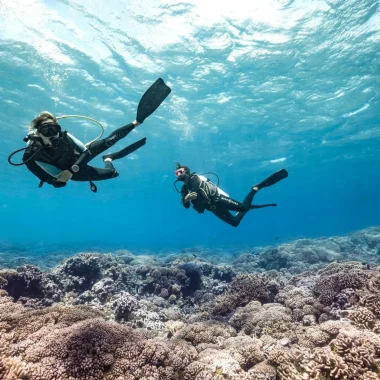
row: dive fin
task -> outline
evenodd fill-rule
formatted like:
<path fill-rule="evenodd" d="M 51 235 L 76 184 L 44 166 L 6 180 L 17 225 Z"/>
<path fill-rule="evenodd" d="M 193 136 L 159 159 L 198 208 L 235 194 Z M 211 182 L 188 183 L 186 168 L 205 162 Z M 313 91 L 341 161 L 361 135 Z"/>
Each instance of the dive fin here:
<path fill-rule="evenodd" d="M 280 169 L 282 170 L 276 172 L 264 180 L 260 183 L 254 186 L 255 187 L 256 186 L 260 188 L 268 187 L 273 185 L 282 180 L 288 177 L 288 171 L 287 173 L 286 169 Z"/>
<path fill-rule="evenodd" d="M 265 204 L 263 205 L 251 205 L 250 208 L 251 210 L 254 209 L 268 207 L 272 207 L 270 206 L 274 207 L 278 205 L 276 204 Z"/>
<path fill-rule="evenodd" d="M 170 93 L 171 89 L 164 83 L 163 79 L 159 78 L 144 94 L 141 99 L 138 105 L 136 120 L 141 124 L 149 116 L 156 110 Z"/>
<path fill-rule="evenodd" d="M 144 138 L 136 142 L 117 152 L 105 155 L 102 157 L 103 159 L 110 158 L 113 160 L 119 159 L 124 157 L 132 153 L 141 147 L 146 144 L 146 138 Z"/>

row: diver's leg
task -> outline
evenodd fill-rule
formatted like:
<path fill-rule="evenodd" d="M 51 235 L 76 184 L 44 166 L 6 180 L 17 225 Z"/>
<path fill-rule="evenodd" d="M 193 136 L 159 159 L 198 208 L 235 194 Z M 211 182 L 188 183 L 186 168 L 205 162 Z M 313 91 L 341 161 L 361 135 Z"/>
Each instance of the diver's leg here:
<path fill-rule="evenodd" d="M 251 190 L 244 199 L 243 202 L 243 203 L 245 210 L 249 210 L 251 207 L 252 202 L 255 195 L 259 189 L 259 188 L 255 186 Z"/>
<path fill-rule="evenodd" d="M 132 153 L 141 147 L 146 144 L 146 138 L 144 138 L 128 146 L 117 152 L 109 154 L 107 154 L 102 157 L 104 161 L 108 160 L 111 161 L 113 160 L 122 158 Z"/>
<path fill-rule="evenodd" d="M 255 195 L 259 189 L 259 187 L 258 186 L 254 186 L 244 199 L 243 202 L 240 202 L 228 197 L 222 195 L 217 198 L 216 200 L 217 204 L 221 207 L 231 211 L 243 212 L 247 212 L 252 209 L 257 208 L 267 207 L 270 206 L 274 206 L 274 204 L 259 206 L 251 206 L 252 202 Z"/>
<path fill-rule="evenodd" d="M 226 223 L 234 227 L 237 227 L 240 223 L 246 212 L 240 212 L 234 216 L 228 210 L 220 208 L 217 207 L 216 209 L 212 210 L 213 214 Z"/>
<path fill-rule="evenodd" d="M 107 149 L 112 146 L 125 137 L 137 126 L 137 122 L 135 123 L 131 123 L 120 128 L 114 131 L 107 137 L 103 139 L 96 141 L 90 145 L 88 149 L 93 157 L 94 157 L 105 151 Z"/>
<path fill-rule="evenodd" d="M 86 166 L 86 169 L 79 172 L 75 173 L 71 179 L 75 181 L 90 181 L 88 180 L 95 181 L 107 180 L 109 179 L 118 177 L 119 173 L 115 169 L 112 164 L 112 162 L 105 162 L 105 168 L 98 168 L 90 166 Z"/>
<path fill-rule="evenodd" d="M 225 195 L 221 195 L 216 198 L 214 202 L 216 203 L 217 207 L 222 208 L 226 210 L 242 212 L 246 212 L 250 210 L 251 203 L 256 192 L 256 191 L 252 189 L 248 195 L 245 198 L 243 202 L 240 202 L 229 197 L 223 196 Z"/>
<path fill-rule="evenodd" d="M 105 169 L 110 169 L 115 171 L 116 173 L 116 170 L 114 166 L 113 165 L 112 160 L 106 160 L 104 161 L 105 167 Z"/>
<path fill-rule="evenodd" d="M 79 159 L 74 164 L 82 167 L 88 163 L 94 158 L 98 155 L 102 153 L 110 147 L 117 143 L 120 140 L 128 135 L 138 124 L 138 122 L 134 122 L 117 129 L 113 132 L 107 137 L 103 139 L 95 141 L 96 142 L 91 143 L 87 150 L 83 152 Z"/>

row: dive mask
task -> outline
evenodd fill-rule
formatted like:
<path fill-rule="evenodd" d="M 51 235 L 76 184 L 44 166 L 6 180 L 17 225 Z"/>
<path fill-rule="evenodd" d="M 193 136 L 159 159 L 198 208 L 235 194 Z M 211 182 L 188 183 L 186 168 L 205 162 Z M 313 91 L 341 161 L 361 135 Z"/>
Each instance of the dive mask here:
<path fill-rule="evenodd" d="M 176 170 L 175 173 L 175 174 L 178 179 L 182 179 L 186 173 L 186 170 L 184 168 L 180 168 Z"/>
<path fill-rule="evenodd" d="M 46 137 L 51 137 L 56 136 L 60 131 L 61 133 L 61 126 L 57 123 L 52 122 L 50 123 L 45 123 L 40 125 L 37 129 L 39 133 Z"/>

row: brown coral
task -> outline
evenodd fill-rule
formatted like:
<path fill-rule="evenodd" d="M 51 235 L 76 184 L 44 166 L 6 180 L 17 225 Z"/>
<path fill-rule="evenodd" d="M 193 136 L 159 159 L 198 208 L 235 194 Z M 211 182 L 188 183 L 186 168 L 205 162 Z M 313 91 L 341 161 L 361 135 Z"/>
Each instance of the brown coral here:
<path fill-rule="evenodd" d="M 275 380 L 277 377 L 277 372 L 275 367 L 267 363 L 269 362 L 264 361 L 256 365 L 248 371 L 248 375 L 250 376 L 250 379 L 261 380 Z"/>
<path fill-rule="evenodd" d="M 330 305 L 335 299 L 340 303 L 344 301 L 353 304 L 357 304 L 357 296 L 356 291 L 366 287 L 370 289 L 374 288 L 375 293 L 380 291 L 380 279 L 378 271 L 370 269 L 357 262 L 349 262 L 345 263 L 333 263 L 318 272 L 319 278 L 313 288 L 314 292 L 318 295 L 321 302 L 326 305 Z"/>
<path fill-rule="evenodd" d="M 218 379 L 222 380 L 226 379 L 237 380 L 250 380 L 247 374 L 240 366 L 237 360 L 232 357 L 227 350 L 207 349 L 200 353 L 197 364 L 193 364 L 186 369 L 184 379 L 189 380 Z"/>
<path fill-rule="evenodd" d="M 367 294 L 361 298 L 360 303 L 362 305 L 366 307 L 374 313 L 376 314 L 376 316 L 380 317 L 380 294 Z"/>
<path fill-rule="evenodd" d="M 0 339 L 1 355 L 1 363 L 0 370 L 4 379 L 16 379 L 26 377 L 30 380 L 66 380 L 79 379 L 83 380 L 110 379 L 115 379 L 119 377 L 162 380 L 167 379 L 177 379 L 183 371 L 197 356 L 195 349 L 181 342 L 174 344 L 151 340 L 129 328 L 105 321 L 101 318 L 99 313 L 87 308 L 79 307 L 53 307 L 38 311 L 29 310 L 22 306 L 9 301 L 8 297 L 0 297 L 0 323 L 6 323 L 6 332 L 2 334 Z"/>
<path fill-rule="evenodd" d="M 371 329 L 375 326 L 376 320 L 376 318 L 374 314 L 368 309 L 364 307 L 360 307 L 350 311 L 349 316 L 350 320 L 352 320 L 355 325 L 361 328 L 367 329 Z"/>
<path fill-rule="evenodd" d="M 346 379 L 352 379 L 373 378 L 371 372 L 374 374 L 377 370 L 377 365 L 379 362 L 379 357 L 380 339 L 374 334 L 361 332 L 357 330 L 352 329 L 339 334 L 336 339 L 331 342 L 330 349 L 326 347 L 322 349 L 317 349 L 307 367 L 307 372 L 311 379 L 327 378 Z"/>
<path fill-rule="evenodd" d="M 26 363 L 18 357 L 13 357 L 11 358 L 0 358 L 0 379 L 9 380 L 22 380 L 28 378 L 28 373 Z"/>
<path fill-rule="evenodd" d="M 217 298 L 214 303 L 211 312 L 214 315 L 224 315 L 234 310 L 239 306 L 245 305 L 251 301 L 256 300 L 262 302 L 266 302 L 270 300 L 271 295 L 266 286 L 266 283 L 262 276 L 255 274 L 244 274 L 238 276 L 233 280 L 225 294 Z"/>
<path fill-rule="evenodd" d="M 220 324 L 203 322 L 197 322 L 199 323 L 190 324 L 181 329 L 175 336 L 175 338 L 185 340 L 192 343 L 194 345 L 198 345 L 202 343 L 217 343 L 232 336 L 233 335 L 233 331 Z"/>
<path fill-rule="evenodd" d="M 101 313 L 87 307 L 57 306 L 35 311 L 16 302 L 0 289 L 0 379 L 5 380 L 137 380 L 256 380 L 361 379 L 372 380 L 376 378 L 380 359 L 380 320 L 376 319 L 380 310 L 380 278 L 378 269 L 364 267 L 357 263 L 335 263 L 322 270 L 290 278 L 289 273 L 271 272 L 238 276 L 230 285 L 225 284 L 213 294 L 217 294 L 227 288 L 225 294 L 216 298 L 218 302 L 201 307 L 201 298 L 194 304 L 193 299 L 180 296 L 180 288 L 175 291 L 179 303 L 174 307 L 176 323 L 167 322 L 170 334 L 156 336 L 118 324 L 105 321 Z M 161 308 L 161 300 L 156 300 L 155 310 Z M 346 320 L 328 320 L 345 316 Z M 278 303 L 268 303 L 275 299 Z"/>
<path fill-rule="evenodd" d="M 341 272 L 327 276 L 322 276 L 317 282 L 314 288 L 314 292 L 318 295 L 321 302 L 327 305 L 331 304 L 337 294 L 338 295 L 343 289 L 350 288 L 355 289 L 359 289 L 364 286 L 367 279 L 367 275 L 363 271 L 357 270 L 352 270 L 348 272 Z"/>
<path fill-rule="evenodd" d="M 289 335 L 291 328 L 292 318 L 289 310 L 279 304 L 269 304 L 261 305 L 258 301 L 254 301 L 242 308 L 238 308 L 235 314 L 229 321 L 230 324 L 238 330 L 242 330 L 247 334 L 251 335 L 252 334 L 259 337 L 263 334 L 267 334 L 281 339 L 282 338 Z"/>
<path fill-rule="evenodd" d="M 246 371 L 252 367 L 265 359 L 263 350 L 262 349 L 262 343 L 260 340 L 252 338 L 248 336 L 238 336 L 227 339 L 223 344 L 222 347 L 228 350 L 230 354 L 234 359 L 238 361 L 239 365 Z"/>

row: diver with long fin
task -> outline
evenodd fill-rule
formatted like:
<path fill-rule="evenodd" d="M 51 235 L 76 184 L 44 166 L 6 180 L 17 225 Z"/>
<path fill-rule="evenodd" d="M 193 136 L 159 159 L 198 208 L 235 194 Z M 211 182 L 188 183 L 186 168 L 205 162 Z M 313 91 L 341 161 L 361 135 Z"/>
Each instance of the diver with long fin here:
<path fill-rule="evenodd" d="M 45 182 L 57 188 L 64 187 L 69 180 L 80 181 L 89 181 L 93 192 L 97 192 L 97 186 L 91 181 L 99 181 L 114 178 L 119 175 L 112 163 L 113 160 L 122 158 L 142 147 L 146 142 L 146 137 L 117 152 L 102 156 L 106 168 L 98 168 L 88 165 L 90 161 L 125 137 L 155 111 L 170 93 L 171 90 L 160 77 L 144 94 L 139 103 L 135 121 L 114 131 L 107 138 L 91 142 L 87 148 L 77 139 L 66 131 L 62 131 L 57 118 L 49 112 L 42 112 L 31 122 L 31 131 L 23 141 L 27 141 L 27 147 L 12 153 L 8 159 L 9 163 L 16 166 L 25 164 L 30 171 L 41 180 L 39 187 Z M 11 163 L 11 158 L 16 152 L 25 150 L 22 163 L 18 164 Z"/>
<path fill-rule="evenodd" d="M 197 212 L 202 213 L 206 210 L 210 211 L 220 219 L 226 223 L 234 227 L 238 226 L 248 211 L 254 209 L 272 206 L 277 206 L 277 204 L 252 205 L 253 198 L 260 189 L 271 186 L 288 177 L 288 172 L 284 169 L 279 170 L 258 184 L 251 187 L 250 191 L 242 202 L 237 201 L 231 198 L 216 185 L 204 176 L 195 173 L 191 173 L 190 168 L 184 165 L 178 163 L 175 172 L 177 179 L 175 183 L 178 181 L 184 182 L 180 192 L 182 196 L 181 200 L 184 207 L 188 209 L 191 203 Z M 234 216 L 230 211 L 234 211 L 238 213 Z"/>

